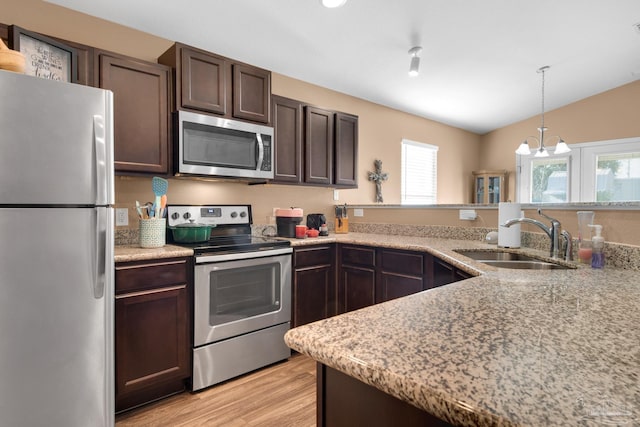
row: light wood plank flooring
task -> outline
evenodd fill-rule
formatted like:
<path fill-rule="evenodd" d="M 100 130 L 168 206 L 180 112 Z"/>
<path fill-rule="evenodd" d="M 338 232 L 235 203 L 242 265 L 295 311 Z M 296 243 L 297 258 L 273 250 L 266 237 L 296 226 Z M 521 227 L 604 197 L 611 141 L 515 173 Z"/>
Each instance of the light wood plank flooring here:
<path fill-rule="evenodd" d="M 296 354 L 288 360 L 209 388 L 197 393 L 186 392 L 120 415 L 116 416 L 116 427 L 143 426 L 202 426 L 213 427 L 217 426 L 240 427 L 246 426 L 311 427 L 316 425 L 316 362 L 304 355 Z"/>

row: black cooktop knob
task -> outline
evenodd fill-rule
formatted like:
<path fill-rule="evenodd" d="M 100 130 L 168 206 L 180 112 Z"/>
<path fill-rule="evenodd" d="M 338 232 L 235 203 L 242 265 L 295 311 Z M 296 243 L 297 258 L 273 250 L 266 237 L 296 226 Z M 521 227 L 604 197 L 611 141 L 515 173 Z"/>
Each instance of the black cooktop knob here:
<path fill-rule="evenodd" d="M 178 212 L 174 212 L 171 216 L 172 219 L 177 220 L 180 216 Z"/>
<path fill-rule="evenodd" d="M 185 219 L 189 219 L 191 216 L 192 215 L 188 212 L 186 212 L 183 214 L 183 218 Z"/>
<path fill-rule="evenodd" d="M 236 218 L 238 216 L 237 212 L 233 211 L 235 212 L 232 212 L 230 216 L 232 217 L 230 218 Z"/>
<path fill-rule="evenodd" d="M 240 213 L 240 217 L 243 218 L 247 216 L 247 213 L 243 211 L 243 212 Z"/>

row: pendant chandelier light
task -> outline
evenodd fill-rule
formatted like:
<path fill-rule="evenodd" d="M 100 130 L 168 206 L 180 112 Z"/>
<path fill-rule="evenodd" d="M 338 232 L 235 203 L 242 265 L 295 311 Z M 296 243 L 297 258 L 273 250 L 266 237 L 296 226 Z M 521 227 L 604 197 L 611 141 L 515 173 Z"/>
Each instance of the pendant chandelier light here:
<path fill-rule="evenodd" d="M 538 147 L 535 151 L 535 157 L 549 157 L 549 152 L 545 145 L 545 133 L 547 129 L 544 122 L 544 94 L 545 72 L 551 67 L 547 66 L 543 66 L 536 71 L 542 74 L 542 85 L 541 108 L 541 125 L 538 129 L 539 137 L 529 136 L 524 140 L 516 151 L 517 154 L 524 155 L 531 155 L 531 150 L 528 144 L 528 140 L 533 138 L 537 143 Z M 555 154 L 562 154 L 570 152 L 571 150 L 561 137 L 557 136 L 553 136 L 549 138 L 557 138 L 558 141 L 553 152 Z"/>

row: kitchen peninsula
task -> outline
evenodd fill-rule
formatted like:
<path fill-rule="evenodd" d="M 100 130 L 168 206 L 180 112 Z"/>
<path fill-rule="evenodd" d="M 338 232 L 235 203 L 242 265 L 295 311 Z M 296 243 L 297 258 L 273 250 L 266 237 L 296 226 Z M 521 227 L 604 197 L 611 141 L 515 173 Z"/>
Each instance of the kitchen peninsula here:
<path fill-rule="evenodd" d="M 545 426 L 636 425 L 640 420 L 640 330 L 640 288 L 635 271 L 608 268 L 593 271 L 589 266 L 563 270 L 508 270 L 486 266 L 456 253 L 453 249 L 489 249 L 494 247 L 475 241 L 352 233 L 334 239 L 340 243 L 379 246 L 428 252 L 479 276 L 299 327 L 288 332 L 286 339 L 288 346 L 319 361 L 318 380 L 344 377 L 377 390 L 454 425 L 493 426 Z M 334 416 L 337 407 L 347 408 L 350 417 L 357 417 L 360 410 L 375 415 L 377 407 L 360 398 L 344 401 L 329 399 L 333 385 L 320 383 L 318 399 L 318 425 L 339 425 Z M 344 392 L 344 399 L 363 395 Z M 314 243 L 308 239 L 300 245 Z"/>

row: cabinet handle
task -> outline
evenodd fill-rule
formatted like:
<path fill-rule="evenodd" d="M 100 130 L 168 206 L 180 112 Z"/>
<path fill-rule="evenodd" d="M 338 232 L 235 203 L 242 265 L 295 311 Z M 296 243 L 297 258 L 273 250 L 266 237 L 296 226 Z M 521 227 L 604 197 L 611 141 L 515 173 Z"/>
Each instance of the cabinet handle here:
<path fill-rule="evenodd" d="M 261 134 L 258 132 L 256 133 L 258 148 L 258 153 L 257 166 L 256 170 L 261 170 L 264 159 L 264 144 L 262 140 Z"/>

